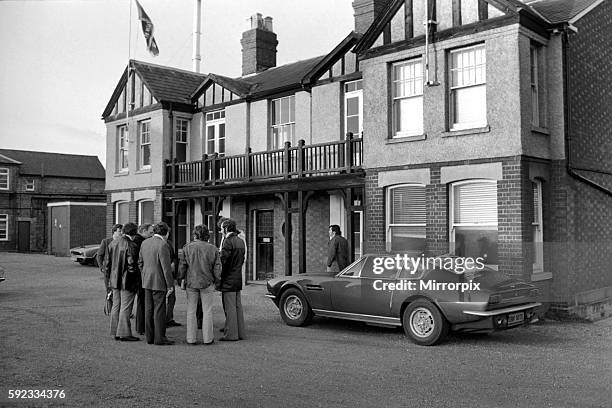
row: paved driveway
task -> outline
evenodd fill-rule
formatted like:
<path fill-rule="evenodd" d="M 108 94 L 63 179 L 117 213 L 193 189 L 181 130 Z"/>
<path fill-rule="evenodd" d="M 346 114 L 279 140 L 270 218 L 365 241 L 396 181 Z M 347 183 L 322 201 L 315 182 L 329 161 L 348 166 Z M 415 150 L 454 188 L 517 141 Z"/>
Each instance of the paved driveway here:
<path fill-rule="evenodd" d="M 307 328 L 292 328 L 283 324 L 274 305 L 263 297 L 264 287 L 251 285 L 243 293 L 249 339 L 245 341 L 196 347 L 184 345 L 185 327 L 170 328 L 167 333 L 178 345 L 165 347 L 147 345 L 144 341 L 132 343 L 115 342 L 108 334 L 108 318 L 102 314 L 104 289 L 98 268 L 71 263 L 69 259 L 49 256 L 0 253 L 0 263 L 7 268 L 7 280 L 0 285 L 0 406 L 35 406 L 42 405 L 91 406 L 314 407 L 610 407 L 612 383 L 612 327 L 608 324 L 562 323 L 550 322 L 486 336 L 454 336 L 438 347 L 419 347 L 407 341 L 400 330 L 367 326 L 359 323 L 319 319 Z M 60 389 L 65 391 L 65 399 L 8 400 L 8 389 Z M 185 322 L 185 293 L 179 290 L 175 316 L 178 321 Z M 220 298 L 215 303 L 215 328 L 221 327 L 223 321 Z"/>

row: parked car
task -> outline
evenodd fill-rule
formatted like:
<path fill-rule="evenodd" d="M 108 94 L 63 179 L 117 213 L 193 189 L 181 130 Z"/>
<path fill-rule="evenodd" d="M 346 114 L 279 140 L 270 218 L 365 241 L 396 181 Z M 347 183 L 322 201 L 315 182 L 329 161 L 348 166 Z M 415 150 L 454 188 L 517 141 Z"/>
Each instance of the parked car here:
<path fill-rule="evenodd" d="M 71 259 L 76 262 L 78 262 L 82 265 L 91 264 L 95 266 L 99 266 L 98 265 L 96 257 L 100 244 L 93 244 L 89 245 L 84 245 L 70 249 Z"/>
<path fill-rule="evenodd" d="M 0 282 L 4 281 L 6 279 L 5 274 L 5 270 L 1 265 L 0 268 Z"/>
<path fill-rule="evenodd" d="M 375 273 L 376 259 L 389 255 L 366 255 L 350 265 L 338 274 L 324 273 L 287 276 L 272 279 L 267 282 L 268 296 L 279 308 L 282 319 L 290 326 L 302 326 L 307 324 L 316 316 L 346 319 L 381 325 L 403 327 L 405 334 L 415 343 L 428 346 L 436 344 L 444 338 L 449 331 L 489 332 L 512 328 L 537 321 L 535 308 L 542 304 L 537 302 L 538 290 L 533 284 L 506 277 L 501 273 L 486 266 L 478 270 L 474 268 L 461 273 L 441 267 L 428 269 L 421 268 L 413 272 L 402 269 L 392 268 L 379 274 Z M 399 290 L 399 285 L 411 285 L 413 290 Z M 468 285 L 472 282 L 469 290 L 456 289 L 462 284 Z M 444 288 L 430 286 L 445 283 Z"/>

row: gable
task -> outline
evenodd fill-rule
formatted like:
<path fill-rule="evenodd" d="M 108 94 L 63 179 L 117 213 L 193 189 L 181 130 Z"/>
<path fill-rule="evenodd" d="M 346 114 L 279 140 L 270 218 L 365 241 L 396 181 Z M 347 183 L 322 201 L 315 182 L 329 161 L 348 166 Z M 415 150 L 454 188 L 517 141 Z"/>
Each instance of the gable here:
<path fill-rule="evenodd" d="M 214 105 L 225 104 L 243 99 L 248 93 L 250 86 L 243 83 L 239 80 L 234 79 L 215 74 L 209 74 L 208 78 L 202 84 L 192 95 L 192 100 L 196 99 L 199 107 L 206 108 Z"/>
<path fill-rule="evenodd" d="M 128 93 L 130 96 L 132 110 L 141 108 L 158 103 L 157 99 L 153 95 L 149 87 L 138 72 L 133 69 L 130 72 L 130 78 L 128 82 L 127 77 L 127 73 L 125 70 L 102 116 L 104 118 L 110 115 L 115 115 L 126 112 Z"/>
<path fill-rule="evenodd" d="M 391 2 L 387 9 L 368 30 L 356 48 L 357 53 L 372 48 L 424 36 L 425 32 L 424 20 L 429 19 L 438 22 L 430 26 L 432 31 L 442 31 L 480 22 L 508 15 L 515 15 L 519 12 L 517 8 L 511 1 L 505 0 L 396 0 Z"/>
<path fill-rule="evenodd" d="M 312 84 L 319 80 L 329 80 L 333 78 L 354 74 L 359 72 L 359 64 L 353 49 L 355 45 L 361 37 L 358 33 L 352 32 L 346 37 L 340 43 L 307 73 L 301 81 L 305 84 Z"/>

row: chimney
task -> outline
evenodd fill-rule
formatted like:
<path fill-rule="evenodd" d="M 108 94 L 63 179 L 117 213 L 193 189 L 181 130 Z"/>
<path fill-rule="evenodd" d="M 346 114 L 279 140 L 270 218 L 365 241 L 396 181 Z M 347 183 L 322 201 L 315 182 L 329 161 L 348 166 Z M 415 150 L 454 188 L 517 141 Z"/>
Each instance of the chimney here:
<path fill-rule="evenodd" d="M 247 31 L 243 32 L 241 41 L 242 49 L 242 74 L 243 76 L 264 71 L 272 67 L 276 67 L 277 37 L 273 31 L 272 18 L 268 17 L 263 18 L 261 14 L 257 13 L 250 17 L 250 27 Z"/>
<path fill-rule="evenodd" d="M 354 0 L 352 4 L 354 9 L 355 31 L 362 34 L 365 33 L 370 26 L 378 16 L 380 16 L 390 2 L 390 0 Z"/>

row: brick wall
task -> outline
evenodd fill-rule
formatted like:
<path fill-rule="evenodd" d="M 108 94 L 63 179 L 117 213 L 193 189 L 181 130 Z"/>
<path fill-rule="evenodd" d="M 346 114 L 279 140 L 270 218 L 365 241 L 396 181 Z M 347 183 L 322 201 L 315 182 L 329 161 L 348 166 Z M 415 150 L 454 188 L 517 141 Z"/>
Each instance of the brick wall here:
<path fill-rule="evenodd" d="M 129 221 L 138 224 L 138 202 L 134 200 L 134 192 L 140 189 L 125 189 L 123 190 L 115 190 L 111 192 L 107 192 L 106 197 L 106 236 L 110 236 L 112 227 L 115 222 L 115 205 L 111 201 L 111 193 L 124 192 L 130 192 L 130 197 L 128 211 L 129 217 Z M 163 199 L 161 189 L 157 187 L 154 202 L 153 215 L 154 213 L 154 222 L 166 221 L 172 229 L 172 220 L 163 216 Z M 170 211 L 171 206 L 168 206 L 168 211 Z"/>
<path fill-rule="evenodd" d="M 104 206 L 81 206 L 75 205 L 70 207 L 70 247 L 99 243 L 105 236 L 105 219 L 106 211 Z"/>

